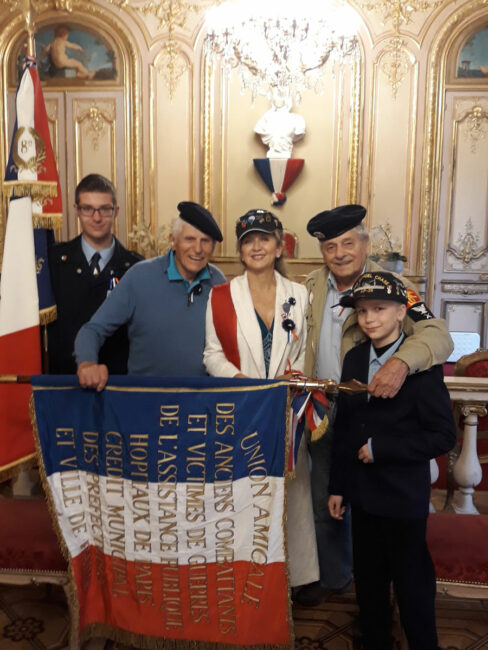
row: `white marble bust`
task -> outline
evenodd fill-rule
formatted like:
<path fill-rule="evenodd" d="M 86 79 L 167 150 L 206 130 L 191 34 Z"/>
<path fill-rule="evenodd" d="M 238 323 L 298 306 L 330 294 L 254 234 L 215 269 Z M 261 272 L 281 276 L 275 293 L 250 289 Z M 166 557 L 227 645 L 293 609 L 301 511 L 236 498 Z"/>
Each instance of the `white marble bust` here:
<path fill-rule="evenodd" d="M 292 156 L 293 144 L 303 138 L 306 130 L 305 121 L 302 116 L 291 112 L 291 99 L 288 97 L 284 97 L 274 90 L 273 95 L 272 106 L 258 121 L 253 130 L 261 137 L 262 141 L 269 149 L 267 153 L 267 158 L 289 158 Z"/>

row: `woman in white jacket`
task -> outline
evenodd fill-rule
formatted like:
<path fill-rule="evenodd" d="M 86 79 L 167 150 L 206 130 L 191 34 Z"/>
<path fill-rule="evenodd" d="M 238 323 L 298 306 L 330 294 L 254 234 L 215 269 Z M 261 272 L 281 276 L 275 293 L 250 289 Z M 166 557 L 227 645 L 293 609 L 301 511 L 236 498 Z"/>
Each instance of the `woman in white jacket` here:
<path fill-rule="evenodd" d="M 244 274 L 235 278 L 231 282 L 213 289 L 208 302 L 206 318 L 206 341 L 204 361 L 208 373 L 213 376 L 226 377 L 276 378 L 285 376 L 292 370 L 303 371 L 306 337 L 304 316 L 307 302 L 307 293 L 305 287 L 289 280 L 282 274 L 283 230 L 281 222 L 270 212 L 263 210 L 251 210 L 237 221 L 236 228 L 238 247 L 245 270 Z M 287 539 L 291 585 L 295 587 L 317 581 L 319 574 L 306 444 L 302 439 L 296 467 L 296 478 L 289 483 L 287 494 Z"/>

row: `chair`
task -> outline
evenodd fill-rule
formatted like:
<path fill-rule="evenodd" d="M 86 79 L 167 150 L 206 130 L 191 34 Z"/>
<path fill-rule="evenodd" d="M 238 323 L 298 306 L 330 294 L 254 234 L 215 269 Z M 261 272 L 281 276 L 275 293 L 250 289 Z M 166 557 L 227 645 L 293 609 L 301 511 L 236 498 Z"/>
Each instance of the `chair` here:
<path fill-rule="evenodd" d="M 298 238 L 296 234 L 290 231 L 284 231 L 283 238 L 284 250 L 286 258 L 292 259 L 296 257 L 298 252 Z"/>
<path fill-rule="evenodd" d="M 435 567 L 438 590 L 439 594 L 465 598 L 488 599 L 488 515 L 459 514 L 444 512 L 429 514 L 427 528 L 427 540 Z"/>
<path fill-rule="evenodd" d="M 9 498 L 0 498 L 0 584 L 15 585 L 25 585 L 54 584 L 62 587 L 66 595 L 70 618 L 70 649 L 78 648 L 78 642 L 75 635 L 74 616 L 70 594 L 70 583 L 67 563 L 62 555 L 57 537 L 53 529 L 51 517 L 45 499 L 23 498 Z"/>

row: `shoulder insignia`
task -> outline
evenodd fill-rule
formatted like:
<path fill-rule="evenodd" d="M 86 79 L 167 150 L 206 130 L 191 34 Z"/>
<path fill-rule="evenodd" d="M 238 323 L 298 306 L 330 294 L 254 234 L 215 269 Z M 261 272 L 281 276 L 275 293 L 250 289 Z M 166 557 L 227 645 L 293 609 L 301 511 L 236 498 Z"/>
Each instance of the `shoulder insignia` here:
<path fill-rule="evenodd" d="M 416 292 L 411 289 L 407 288 L 407 298 L 408 296 L 407 312 L 408 316 L 415 322 L 418 322 L 424 320 L 434 319 L 435 317 L 425 304 L 420 298 Z"/>
<path fill-rule="evenodd" d="M 420 297 L 413 289 L 409 288 L 406 289 L 407 292 L 407 296 L 408 300 L 407 309 L 409 309 L 415 304 L 421 302 L 421 298 Z"/>

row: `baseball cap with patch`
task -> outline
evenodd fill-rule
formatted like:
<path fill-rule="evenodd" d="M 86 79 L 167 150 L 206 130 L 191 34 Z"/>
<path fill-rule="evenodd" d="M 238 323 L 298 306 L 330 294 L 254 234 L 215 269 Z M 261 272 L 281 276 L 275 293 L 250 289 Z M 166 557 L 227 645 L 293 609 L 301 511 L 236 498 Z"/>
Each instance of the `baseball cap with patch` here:
<path fill-rule="evenodd" d="M 357 300 L 383 300 L 392 301 L 406 305 L 408 304 L 408 297 L 406 288 L 401 280 L 391 273 L 381 271 L 365 272 L 354 284 L 350 293 L 342 297 L 339 304 L 344 307 L 355 307 Z"/>
<path fill-rule="evenodd" d="M 307 224 L 307 230 L 309 234 L 317 238 L 321 241 L 332 239 L 359 225 L 366 215 L 366 210 L 363 206 L 356 204 L 349 204 L 347 205 L 339 206 L 331 210 L 327 210 L 320 213 L 313 217 Z"/>
<path fill-rule="evenodd" d="M 210 212 L 200 205 L 190 201 L 185 201 L 178 203 L 177 208 L 181 219 L 193 226 L 216 241 L 221 242 L 223 241 L 223 237 L 219 227 Z"/>
<path fill-rule="evenodd" d="M 252 209 L 238 219 L 236 223 L 236 234 L 238 241 L 246 234 L 253 231 L 259 231 L 267 233 L 271 233 L 277 230 L 283 230 L 283 227 L 279 219 L 272 213 L 266 210 L 260 209 Z"/>

